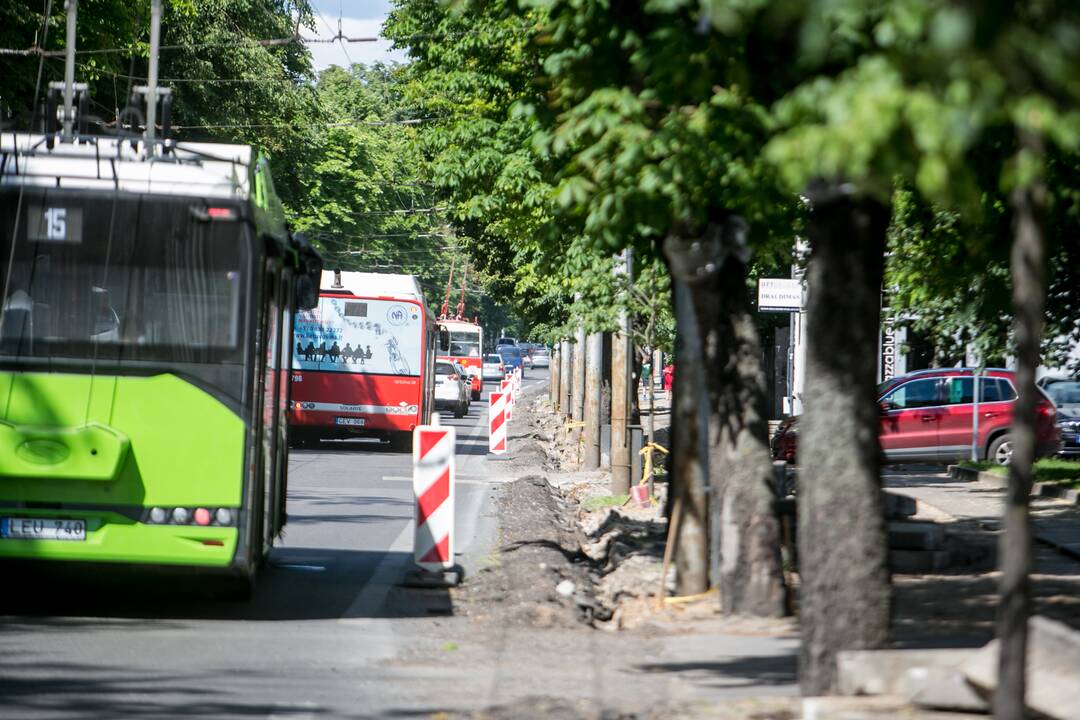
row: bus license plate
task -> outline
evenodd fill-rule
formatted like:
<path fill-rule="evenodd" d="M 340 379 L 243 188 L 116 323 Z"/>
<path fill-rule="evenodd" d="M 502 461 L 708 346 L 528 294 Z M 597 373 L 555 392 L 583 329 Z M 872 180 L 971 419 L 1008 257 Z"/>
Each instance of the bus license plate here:
<path fill-rule="evenodd" d="M 336 420 L 336 424 L 340 425 L 359 426 L 365 426 L 365 418 L 343 417 L 338 417 Z"/>
<path fill-rule="evenodd" d="M 0 537 L 7 539 L 46 540 L 75 541 L 86 541 L 86 524 L 84 520 L 72 519 L 32 518 L 7 517 L 0 519 Z"/>

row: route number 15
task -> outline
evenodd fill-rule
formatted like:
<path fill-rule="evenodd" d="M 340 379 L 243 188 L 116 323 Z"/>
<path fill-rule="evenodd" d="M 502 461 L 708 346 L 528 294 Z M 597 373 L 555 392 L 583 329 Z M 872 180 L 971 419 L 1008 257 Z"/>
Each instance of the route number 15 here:
<path fill-rule="evenodd" d="M 61 241 L 66 238 L 67 230 L 66 208 L 49 208 L 44 211 L 46 236 L 46 240 L 57 240 Z"/>

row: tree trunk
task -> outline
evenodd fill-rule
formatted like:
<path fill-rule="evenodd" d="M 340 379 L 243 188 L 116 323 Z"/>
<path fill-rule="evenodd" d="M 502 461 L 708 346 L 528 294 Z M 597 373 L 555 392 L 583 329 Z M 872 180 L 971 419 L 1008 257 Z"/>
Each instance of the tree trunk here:
<path fill-rule="evenodd" d="M 759 343 L 746 296 L 746 251 L 741 220 L 733 217 L 721 225 L 710 225 L 704 237 L 691 240 L 670 236 L 664 246 L 671 270 L 676 311 L 677 341 L 672 440 L 676 481 L 689 487 L 682 493 L 684 517 L 696 517 L 694 530 L 707 538 L 712 557 L 712 583 L 720 588 L 723 612 L 775 616 L 783 615 L 787 607 L 779 550 L 779 526 L 772 509 L 771 472 L 764 415 L 765 386 Z M 716 500 L 705 504 L 705 486 Z M 688 505 L 695 500 L 700 484 L 700 506 Z"/>
<path fill-rule="evenodd" d="M 1000 542 L 1001 571 L 999 611 L 997 629 L 1000 650 L 997 685 L 993 697 L 993 716 L 998 720 L 1019 720 L 1025 716 L 1027 625 L 1031 607 L 1029 574 L 1032 566 L 1032 538 L 1028 508 L 1036 446 L 1036 404 L 1038 393 L 1035 383 L 1035 372 L 1039 362 L 1045 297 L 1044 271 L 1045 265 L 1043 215 L 1046 199 L 1045 186 L 1040 178 L 1013 191 L 1011 202 L 1014 212 L 1014 235 L 1011 255 L 1012 295 L 1017 356 L 1016 374 L 1018 397 L 1015 403 L 1011 434 L 1013 448 L 1004 516 L 1004 533 Z M 1021 131 L 1020 146 L 1041 160 L 1043 153 L 1041 139 L 1032 132 Z"/>
<path fill-rule="evenodd" d="M 799 483 L 798 537 L 801 635 L 800 682 L 803 695 L 822 695 L 835 691 L 837 651 L 880 648 L 889 641 L 890 596 L 886 532 L 880 490 L 879 410 L 876 404 L 876 369 L 885 240 L 889 208 L 870 200 L 850 198 L 834 184 L 810 195 L 813 206 L 809 231 L 811 248 L 807 318 L 809 334 L 804 400 L 806 410 L 800 426 L 799 453 L 802 468 Z"/>
<path fill-rule="evenodd" d="M 702 397 L 701 390 L 704 386 L 703 347 L 694 300 L 688 284 L 672 275 L 672 288 L 676 325 L 675 353 L 678 364 L 673 381 L 673 396 L 671 408 L 671 471 L 669 487 L 677 512 L 678 522 L 674 537 L 674 551 L 677 595 L 689 595 L 704 592 L 708 587 L 707 495 L 708 467 L 706 451 L 708 430 L 707 400 Z M 676 518 L 675 509 L 669 509 L 669 518 Z"/>
<path fill-rule="evenodd" d="M 767 394 L 760 342 L 746 290 L 746 266 L 736 258 L 728 258 L 718 275 L 718 310 L 715 323 L 719 356 L 714 360 L 710 392 L 716 398 L 717 437 L 713 432 L 710 473 L 711 496 L 720 500 L 713 504 L 711 519 L 718 534 L 718 576 L 722 606 L 725 613 L 777 617 L 790 611 L 780 555 L 780 525 L 774 510 L 775 495 L 771 488 L 772 470 L 765 411 Z"/>

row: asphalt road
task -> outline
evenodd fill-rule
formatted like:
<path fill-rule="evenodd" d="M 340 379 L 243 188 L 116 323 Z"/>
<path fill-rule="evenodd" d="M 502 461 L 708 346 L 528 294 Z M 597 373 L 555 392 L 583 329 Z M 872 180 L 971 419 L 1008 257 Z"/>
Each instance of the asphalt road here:
<path fill-rule="evenodd" d="M 423 704 L 423 682 L 405 670 L 393 673 L 395 687 L 387 686 L 386 673 L 373 673 L 413 646 L 436 623 L 453 622 L 450 596 L 443 590 L 406 590 L 396 586 L 412 564 L 412 523 L 411 458 L 368 440 L 325 442 L 317 449 L 292 451 L 289 469 L 288 523 L 284 540 L 275 548 L 250 603 L 226 603 L 206 598 L 187 582 L 155 577 L 78 578 L 36 587 L 30 579 L 15 587 L 0 580 L 0 718 L 386 717 Z M 498 464 L 486 460 L 486 409 L 475 401 L 468 416 L 457 421 L 444 412 L 442 422 L 457 428 L 456 551 L 467 569 L 489 551 L 496 531 L 492 500 L 495 484 L 503 481 Z M 546 371 L 529 371 L 526 385 L 546 383 Z"/>

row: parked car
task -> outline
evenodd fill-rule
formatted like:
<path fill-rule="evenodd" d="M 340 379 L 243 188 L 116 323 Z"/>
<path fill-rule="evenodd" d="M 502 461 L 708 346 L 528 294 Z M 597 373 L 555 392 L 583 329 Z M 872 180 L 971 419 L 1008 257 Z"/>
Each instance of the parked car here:
<path fill-rule="evenodd" d="M 500 355 L 496 354 L 486 354 L 483 356 L 482 379 L 486 381 L 491 380 L 497 381 L 504 378 L 506 374 L 506 368 Z"/>
<path fill-rule="evenodd" d="M 540 347 L 533 352 L 532 356 L 532 366 L 535 368 L 543 367 L 545 368 L 550 367 L 550 351 L 545 347 Z"/>
<path fill-rule="evenodd" d="M 878 394 L 881 415 L 879 435 L 885 461 L 889 463 L 920 462 L 945 462 L 970 457 L 972 442 L 974 405 L 972 388 L 974 371 L 969 368 L 946 368 L 913 372 L 881 384 Z M 978 435 L 978 456 L 1005 465 L 1011 461 L 1012 447 L 1010 428 L 1016 397 L 1014 372 L 987 368 L 980 376 L 980 393 Z M 1056 454 L 1061 445 L 1054 404 L 1041 393 L 1037 403 L 1037 456 Z M 780 424 L 771 442 L 773 457 L 791 462 L 796 460 L 799 429 L 798 417 L 790 417 Z"/>
<path fill-rule="evenodd" d="M 1040 379 L 1037 383 L 1053 402 L 1057 411 L 1057 424 L 1062 440 L 1062 447 L 1058 455 L 1073 458 L 1080 457 L 1080 379 L 1048 376 Z"/>
<path fill-rule="evenodd" d="M 515 346 L 500 345 L 496 347 L 496 353 L 500 355 L 508 373 L 519 367 L 522 367 L 522 374 L 524 377 L 524 366 L 523 357 L 520 349 Z"/>
<path fill-rule="evenodd" d="M 452 411 L 455 418 L 462 418 L 467 414 L 469 403 L 469 387 L 462 372 L 459 370 L 460 366 L 446 361 L 435 361 L 435 386 L 434 390 L 435 402 L 435 409 L 440 410 L 447 409 Z"/>

